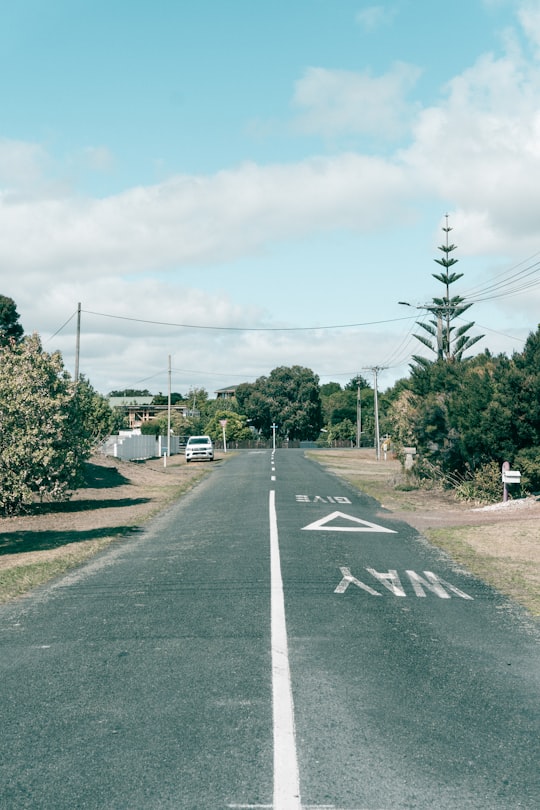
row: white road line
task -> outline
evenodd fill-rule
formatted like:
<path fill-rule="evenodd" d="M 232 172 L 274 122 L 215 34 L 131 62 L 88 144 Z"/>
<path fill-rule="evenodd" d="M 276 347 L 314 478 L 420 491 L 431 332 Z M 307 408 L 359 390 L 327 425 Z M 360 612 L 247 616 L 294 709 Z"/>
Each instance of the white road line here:
<path fill-rule="evenodd" d="M 271 568 L 271 638 L 272 660 L 273 724 L 274 760 L 274 791 L 273 810 L 301 810 L 301 804 L 295 735 L 294 714 L 289 662 L 285 610 L 275 503 L 275 491 L 270 489 L 269 498 Z"/>

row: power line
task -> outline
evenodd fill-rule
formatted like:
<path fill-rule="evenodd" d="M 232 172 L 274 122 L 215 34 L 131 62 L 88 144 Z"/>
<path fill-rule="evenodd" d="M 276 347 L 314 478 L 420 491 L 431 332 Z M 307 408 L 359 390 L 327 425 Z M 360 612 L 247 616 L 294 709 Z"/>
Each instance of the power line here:
<path fill-rule="evenodd" d="M 189 324 L 169 322 L 164 322 L 148 319 L 144 319 L 126 316 L 115 315 L 87 310 L 83 310 L 86 314 L 120 320 L 141 323 L 179 328 L 204 330 L 242 332 L 279 332 L 302 331 L 324 331 L 329 330 L 354 328 L 391 323 L 411 319 L 408 317 L 403 317 L 367 322 L 348 324 L 338 324 L 322 326 L 304 327 L 241 327 Z"/>

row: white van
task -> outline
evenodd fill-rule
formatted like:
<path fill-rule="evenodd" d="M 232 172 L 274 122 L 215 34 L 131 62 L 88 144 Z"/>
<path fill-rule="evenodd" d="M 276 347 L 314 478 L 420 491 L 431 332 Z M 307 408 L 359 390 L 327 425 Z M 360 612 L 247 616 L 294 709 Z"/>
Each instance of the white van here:
<path fill-rule="evenodd" d="M 185 450 L 185 457 L 187 463 L 193 460 L 214 460 L 214 451 L 212 442 L 209 436 L 203 435 L 205 436 L 192 436 L 188 439 Z"/>

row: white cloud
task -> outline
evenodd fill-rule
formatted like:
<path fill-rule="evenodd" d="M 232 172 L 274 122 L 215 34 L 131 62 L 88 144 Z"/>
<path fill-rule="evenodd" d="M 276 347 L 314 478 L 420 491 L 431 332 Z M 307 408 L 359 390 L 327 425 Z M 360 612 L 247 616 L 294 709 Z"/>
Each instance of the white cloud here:
<path fill-rule="evenodd" d="M 508 257 L 508 264 L 539 251 L 538 213 L 540 202 L 540 69 L 519 50 L 517 38 L 509 38 L 508 52 L 499 57 L 489 54 L 449 81 L 438 104 L 420 111 L 405 102 L 419 75 L 412 65 L 396 65 L 383 76 L 312 68 L 296 84 L 297 127 L 331 137 L 341 135 L 401 135 L 410 124 L 411 145 L 385 159 L 351 152 L 267 166 L 247 163 L 210 175 L 180 175 L 153 186 L 132 188 L 99 200 L 69 192 L 54 176 L 64 172 L 41 145 L 0 140 L 0 266 L 5 268 L 2 292 L 15 298 L 25 330 L 42 333 L 46 348 L 61 348 L 69 368 L 73 368 L 74 320 L 51 341 L 47 341 L 82 301 L 84 308 L 80 367 L 102 391 L 136 385 L 159 390 L 165 387 L 167 354 L 173 354 L 174 388 L 185 393 L 192 385 L 203 385 L 210 390 L 267 373 L 277 365 L 305 364 L 323 375 L 344 382 L 356 373 L 361 344 L 363 365 L 382 364 L 400 342 L 390 328 L 292 333 L 197 330 L 90 315 L 89 310 L 170 323 L 267 326 L 277 319 L 264 308 L 264 279 L 251 279 L 261 305 L 247 305 L 224 292 L 205 293 L 198 281 L 205 269 L 266 252 L 279 242 L 298 243 L 317 234 L 348 229 L 366 233 L 386 229 L 391 240 L 395 221 L 402 225 L 419 204 L 431 208 L 435 221 L 448 207 L 461 259 L 472 255 Z M 533 43 L 540 43 L 540 23 L 531 5 L 522 6 L 522 28 Z M 105 147 L 85 153 L 95 168 L 106 169 L 112 159 Z M 533 291 L 524 305 L 533 318 L 539 302 Z M 336 294 L 346 296 L 348 280 L 338 280 Z M 503 351 L 506 347 L 490 336 L 490 348 Z M 408 268 L 397 243 L 396 263 Z M 307 322 L 303 312 L 296 324 Z"/>
<path fill-rule="evenodd" d="M 425 109 L 419 116 L 414 131 L 414 144 L 400 155 L 412 173 L 431 186 L 433 193 L 461 211 L 462 222 L 475 223 L 461 238 L 460 244 L 469 252 L 506 252 L 509 256 L 530 253 L 538 243 L 537 212 L 540 204 L 540 73 L 536 66 L 506 55 L 498 59 L 488 54 L 448 84 L 447 95 L 438 106 Z"/>
<path fill-rule="evenodd" d="M 22 194 L 29 195 L 38 195 L 46 184 L 46 178 L 51 162 L 50 157 L 44 148 L 39 144 L 0 138 L 0 188 L 5 189 L 4 193 L 18 196 Z"/>
<path fill-rule="evenodd" d="M 384 161 L 351 153 L 330 158 L 311 159 L 292 165 L 259 166 L 248 164 L 210 176 L 179 176 L 152 187 L 141 187 L 101 200 L 61 197 L 13 202 L 6 195 L 0 202 L 3 229 L 0 233 L 0 261 L 16 270 L 34 272 L 54 270 L 58 274 L 70 277 L 83 271 L 95 276 L 138 272 L 225 260 L 259 251 L 272 241 L 300 238 L 311 232 L 343 227 L 370 229 L 383 224 L 391 210 L 396 210 L 410 194 L 403 172 L 398 167 Z"/>
<path fill-rule="evenodd" d="M 536 2 L 526 2 L 522 4 L 517 13 L 518 18 L 527 37 L 536 48 L 538 50 L 540 50 L 540 8 Z"/>
<path fill-rule="evenodd" d="M 406 97 L 420 76 L 420 68 L 404 63 L 397 63 L 385 74 L 374 78 L 367 70 L 361 73 L 310 67 L 297 83 L 293 100 L 294 105 L 301 110 L 294 124 L 302 132 L 320 134 L 326 137 L 347 134 L 363 134 L 381 136 L 390 140 L 397 140 L 406 133 L 416 107 L 406 102 Z"/>
<path fill-rule="evenodd" d="M 384 5 L 373 5 L 365 8 L 358 12 L 355 17 L 357 23 L 367 31 L 370 32 L 384 25 L 391 23 L 397 12 L 397 8 L 392 6 Z"/>

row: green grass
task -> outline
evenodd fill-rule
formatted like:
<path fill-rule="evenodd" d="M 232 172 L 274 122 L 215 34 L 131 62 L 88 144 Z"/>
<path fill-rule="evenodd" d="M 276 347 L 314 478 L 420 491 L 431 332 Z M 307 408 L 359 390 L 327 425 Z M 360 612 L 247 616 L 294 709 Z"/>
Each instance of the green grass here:
<path fill-rule="evenodd" d="M 53 559 L 34 562 L 0 570 L 0 602 L 5 602 L 22 595 L 39 586 L 61 575 L 92 557 L 116 539 L 112 537 L 88 541 L 80 545 L 75 549 L 66 547 L 66 553 Z"/>

